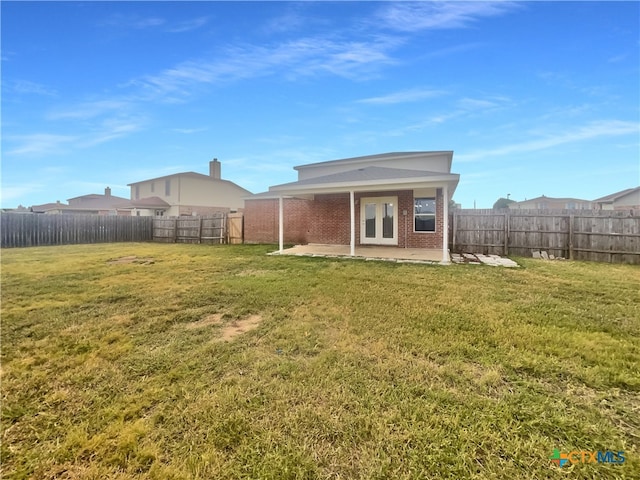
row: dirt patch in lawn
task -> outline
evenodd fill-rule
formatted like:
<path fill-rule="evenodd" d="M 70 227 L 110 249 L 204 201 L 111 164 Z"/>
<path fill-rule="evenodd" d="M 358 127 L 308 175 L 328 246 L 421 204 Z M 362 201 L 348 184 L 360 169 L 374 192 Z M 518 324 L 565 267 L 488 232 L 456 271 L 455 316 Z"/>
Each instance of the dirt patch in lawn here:
<path fill-rule="evenodd" d="M 216 314 L 209 315 L 198 321 L 191 323 L 186 326 L 187 329 L 196 329 L 214 325 L 215 326 L 221 326 L 220 335 L 219 339 L 225 341 L 229 341 L 241 334 L 252 330 L 258 327 L 262 320 L 262 316 L 258 315 L 253 315 L 240 319 L 236 319 L 226 324 L 223 320 L 223 314 L 218 313 Z"/>
<path fill-rule="evenodd" d="M 138 264 L 145 265 L 154 264 L 155 260 L 152 258 L 142 258 L 135 256 L 127 256 L 109 260 L 106 262 L 111 265 L 116 264 Z"/>

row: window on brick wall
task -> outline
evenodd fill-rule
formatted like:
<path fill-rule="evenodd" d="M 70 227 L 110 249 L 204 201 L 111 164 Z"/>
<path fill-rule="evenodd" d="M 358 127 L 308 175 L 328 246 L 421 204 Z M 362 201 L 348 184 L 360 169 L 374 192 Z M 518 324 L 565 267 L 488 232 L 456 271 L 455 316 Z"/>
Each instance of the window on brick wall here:
<path fill-rule="evenodd" d="M 171 181 L 172 180 L 168 179 L 166 180 L 165 181 L 165 196 L 170 196 L 171 194 Z"/>
<path fill-rule="evenodd" d="M 435 232 L 436 220 L 436 198 L 414 198 L 414 228 L 416 232 Z"/>

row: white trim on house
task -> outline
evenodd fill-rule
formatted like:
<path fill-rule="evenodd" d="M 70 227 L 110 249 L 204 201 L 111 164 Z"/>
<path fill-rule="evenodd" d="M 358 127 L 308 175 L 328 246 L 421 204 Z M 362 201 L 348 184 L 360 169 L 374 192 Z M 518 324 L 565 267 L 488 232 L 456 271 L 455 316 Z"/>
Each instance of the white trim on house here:
<path fill-rule="evenodd" d="M 443 215 L 443 222 L 442 243 L 443 255 L 442 264 L 449 264 L 450 260 L 448 249 L 448 208 L 449 204 L 448 191 L 448 185 L 445 184 L 442 188 L 443 188 Z"/>
<path fill-rule="evenodd" d="M 352 190 L 349 191 L 350 199 L 350 255 L 355 257 L 355 239 L 356 235 L 355 228 L 356 230 L 355 221 L 355 192 Z"/>

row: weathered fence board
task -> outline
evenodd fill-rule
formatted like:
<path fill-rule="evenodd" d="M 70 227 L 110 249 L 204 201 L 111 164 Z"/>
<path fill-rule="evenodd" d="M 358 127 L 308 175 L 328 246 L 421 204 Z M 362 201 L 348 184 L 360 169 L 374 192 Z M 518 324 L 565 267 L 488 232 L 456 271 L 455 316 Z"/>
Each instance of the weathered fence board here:
<path fill-rule="evenodd" d="M 222 213 L 209 216 L 197 217 L 167 217 L 169 218 L 158 217 L 154 218 L 153 237 L 154 241 L 169 243 L 197 243 L 220 244 L 227 243 L 227 213 Z"/>
<path fill-rule="evenodd" d="M 239 244 L 243 243 L 243 233 L 244 221 L 242 213 L 230 213 L 227 218 L 228 224 L 228 244 Z"/>
<path fill-rule="evenodd" d="M 19 247 L 74 244 L 151 241 L 153 220 L 151 217 L 134 217 L 87 215 L 51 215 L 2 213 L 0 217 L 0 247 Z"/>
<path fill-rule="evenodd" d="M 0 247 L 22 247 L 52 245 L 118 242 L 154 241 L 170 243 L 203 243 L 210 244 L 243 243 L 243 213 L 229 214 L 231 219 L 228 223 L 226 213 L 200 217 L 137 217 L 86 215 L 51 215 L 2 213 L 0 228 L 1 240 Z"/>
<path fill-rule="evenodd" d="M 557 257 L 615 263 L 627 263 L 640 264 L 640 212 L 635 211 L 549 210 L 455 210 L 452 214 L 451 250 L 458 252 L 475 252 L 489 254 L 531 256 L 534 250 L 544 250 Z"/>

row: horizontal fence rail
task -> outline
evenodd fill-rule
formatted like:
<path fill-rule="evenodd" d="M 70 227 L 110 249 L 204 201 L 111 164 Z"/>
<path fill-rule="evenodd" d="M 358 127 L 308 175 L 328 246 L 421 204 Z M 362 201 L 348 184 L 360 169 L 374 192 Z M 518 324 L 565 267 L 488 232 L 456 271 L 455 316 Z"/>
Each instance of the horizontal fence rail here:
<path fill-rule="evenodd" d="M 73 244 L 81 244 L 119 242 L 143 242 L 152 240 L 153 230 L 153 217 L 136 217 L 93 215 L 60 215 L 1 213 L 0 218 L 0 247 L 22 247 Z"/>
<path fill-rule="evenodd" d="M 556 257 L 614 263 L 640 264 L 640 211 L 564 210 L 455 210 L 451 216 L 451 250 L 455 252 L 473 252 L 488 254 L 531 256 L 533 252 L 543 250 Z"/>

